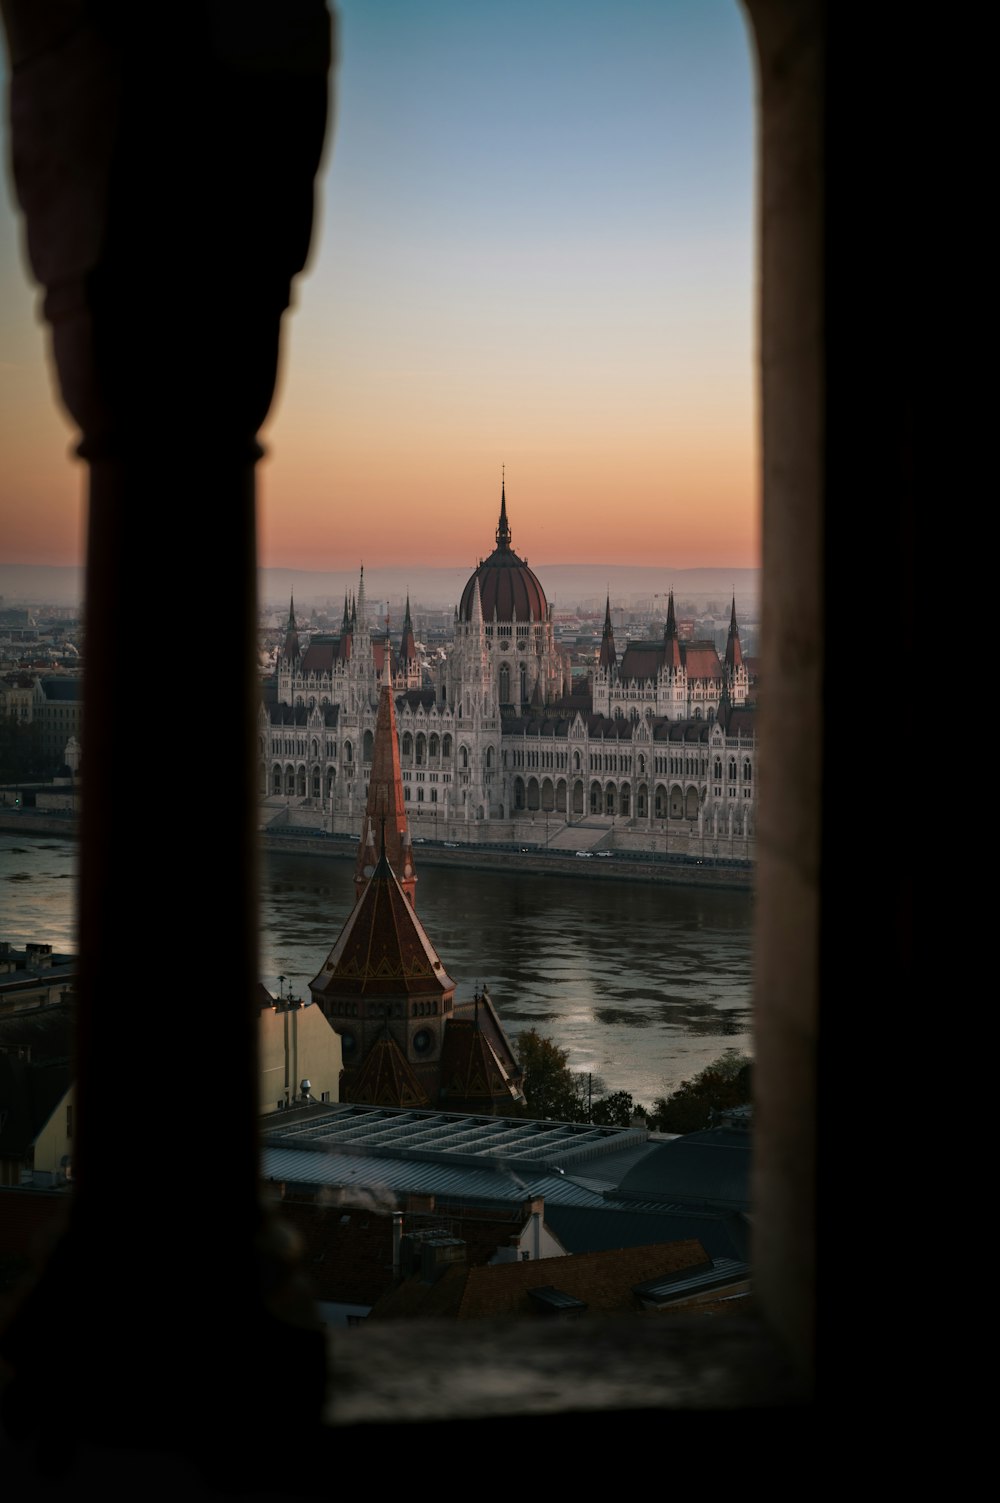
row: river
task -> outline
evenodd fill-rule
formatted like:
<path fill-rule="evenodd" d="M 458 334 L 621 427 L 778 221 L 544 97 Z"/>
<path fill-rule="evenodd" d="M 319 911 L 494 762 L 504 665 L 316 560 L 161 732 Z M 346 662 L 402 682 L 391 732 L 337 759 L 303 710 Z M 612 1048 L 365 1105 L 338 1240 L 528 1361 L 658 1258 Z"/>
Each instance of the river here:
<path fill-rule="evenodd" d="M 568 1051 L 571 1068 L 593 1077 L 593 1090 L 625 1090 L 646 1106 L 730 1047 L 750 1051 L 753 900 L 750 892 L 624 882 L 595 872 L 576 878 L 541 872 L 479 872 L 426 864 L 418 868 L 417 911 L 449 974 L 458 982 L 457 998 L 469 997 L 476 984 L 485 982 L 512 1039 L 523 1028 L 536 1027 Z M 267 854 L 262 858 L 260 962 L 262 982 L 276 994 L 281 975 L 297 994 L 305 996 L 354 900 L 352 861 L 296 854 Z M 74 884 L 77 848 L 73 841 L 0 833 L 1 937 L 20 947 L 29 941 L 50 942 L 57 951 L 75 948 Z"/>

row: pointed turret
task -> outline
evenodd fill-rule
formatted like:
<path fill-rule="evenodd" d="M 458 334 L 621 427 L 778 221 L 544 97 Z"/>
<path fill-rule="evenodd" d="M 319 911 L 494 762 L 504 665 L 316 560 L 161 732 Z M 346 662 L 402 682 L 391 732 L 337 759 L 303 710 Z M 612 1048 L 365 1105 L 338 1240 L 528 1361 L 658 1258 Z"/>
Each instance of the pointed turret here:
<path fill-rule="evenodd" d="M 385 619 L 385 631 L 381 646 L 381 663 L 376 652 L 376 666 L 381 675 L 383 684 L 393 685 L 395 671 L 393 659 L 393 649 L 391 639 L 390 618 L 388 614 Z"/>
<path fill-rule="evenodd" d="M 665 649 L 664 660 L 664 666 L 670 668 L 679 668 L 683 665 L 675 614 L 673 592 L 671 589 L 668 596 L 668 608 L 664 634 Z"/>
<path fill-rule="evenodd" d="M 286 626 L 286 637 L 282 655 L 290 662 L 296 662 L 300 656 L 300 647 L 297 632 L 297 627 L 294 610 L 294 598 L 290 595 L 290 606 L 288 620 Z"/>
<path fill-rule="evenodd" d="M 358 850 L 355 878 L 356 900 L 361 894 L 375 867 L 377 848 L 384 828 L 385 853 L 390 866 L 397 876 L 410 903 L 415 904 L 416 876 L 413 863 L 413 853 L 406 816 L 391 677 L 384 677 L 377 714 L 367 801 Z"/>
<path fill-rule="evenodd" d="M 362 630 L 366 628 L 368 624 L 367 619 L 367 608 L 364 578 L 364 566 L 361 564 L 359 588 L 357 599 L 357 621 L 359 626 Z"/>
<path fill-rule="evenodd" d="M 469 620 L 474 632 L 478 636 L 482 636 L 484 632 L 484 621 L 481 594 L 478 577 L 475 581 L 472 604 Z"/>
<path fill-rule="evenodd" d="M 345 591 L 344 610 L 341 624 L 340 635 L 336 655 L 338 661 L 347 662 L 351 656 L 353 627 L 347 590 Z"/>
<path fill-rule="evenodd" d="M 429 1100 L 437 1094 L 440 1033 L 453 1013 L 454 986 L 390 864 L 391 821 L 386 817 L 384 847 L 320 972 L 310 983 L 311 994 L 344 1040 L 343 1100 L 370 1100 L 373 1092 L 384 1104 L 413 1104 L 417 1095 Z M 416 1027 L 410 1021 L 418 1015 L 422 1022 Z"/>
<path fill-rule="evenodd" d="M 735 608 L 735 595 L 733 595 L 731 617 L 725 656 L 725 660 L 731 674 L 743 665 L 743 659 Z"/>
<path fill-rule="evenodd" d="M 610 612 L 610 598 L 608 593 L 606 600 L 606 611 L 599 660 L 599 667 L 611 671 L 615 666 L 617 661 Z"/>
<path fill-rule="evenodd" d="M 410 601 L 407 593 L 399 656 L 402 664 L 409 665 L 416 662 L 417 655 L 410 611 Z"/>

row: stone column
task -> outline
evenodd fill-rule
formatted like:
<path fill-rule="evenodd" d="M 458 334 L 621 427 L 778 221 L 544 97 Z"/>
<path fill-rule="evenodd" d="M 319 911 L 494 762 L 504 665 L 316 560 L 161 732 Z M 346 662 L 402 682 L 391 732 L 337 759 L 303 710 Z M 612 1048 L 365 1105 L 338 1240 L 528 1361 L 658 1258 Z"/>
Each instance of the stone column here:
<path fill-rule="evenodd" d="M 314 184 L 326 136 L 332 22 L 323 2 L 283 7 L 197 3 L 171 15 L 141 6 L 6 0 L 14 179 L 32 272 L 42 288 L 61 400 L 78 426 L 89 478 L 76 1067 L 75 1181 L 69 1231 L 4 1336 L 3 1355 L 13 1370 L 8 1409 L 13 1431 L 58 1410 L 60 1443 L 173 1449 L 181 1442 L 203 1460 L 229 1452 L 238 1472 L 246 1418 L 263 1397 L 318 1423 L 324 1380 L 324 1345 L 308 1300 L 299 1300 L 259 1193 L 257 1019 L 250 1005 L 257 982 L 255 465 L 278 366 L 280 321 L 311 242 Z M 208 612 L 237 626 L 240 664 L 224 709 L 231 774 L 204 821 L 200 797 L 176 812 L 168 789 L 152 787 L 128 685 L 163 665 L 148 713 L 168 713 L 179 619 L 200 623 Z M 213 1116 L 212 1164 L 195 1147 L 191 1112 Z M 103 1380 L 94 1385 L 82 1373 L 99 1350 Z M 294 1364 L 294 1386 L 273 1381 Z"/>

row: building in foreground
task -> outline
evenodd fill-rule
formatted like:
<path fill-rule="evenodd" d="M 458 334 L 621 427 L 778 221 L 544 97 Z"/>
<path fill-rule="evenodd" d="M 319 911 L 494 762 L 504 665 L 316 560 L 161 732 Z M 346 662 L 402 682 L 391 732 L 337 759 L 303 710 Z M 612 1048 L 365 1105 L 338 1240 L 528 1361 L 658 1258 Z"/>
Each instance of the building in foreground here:
<path fill-rule="evenodd" d="M 448 1110 L 490 1113 L 515 1111 L 523 1102 L 521 1070 L 485 987 L 470 999 L 456 1002 L 456 987 L 418 917 L 415 904 L 417 875 L 404 804 L 393 691 L 387 683 L 382 689 L 375 729 L 367 801 L 357 855 L 354 905 L 324 963 L 310 985 L 310 994 L 339 1036 L 343 1054 L 340 1100 L 400 1107 L 447 1106 Z"/>

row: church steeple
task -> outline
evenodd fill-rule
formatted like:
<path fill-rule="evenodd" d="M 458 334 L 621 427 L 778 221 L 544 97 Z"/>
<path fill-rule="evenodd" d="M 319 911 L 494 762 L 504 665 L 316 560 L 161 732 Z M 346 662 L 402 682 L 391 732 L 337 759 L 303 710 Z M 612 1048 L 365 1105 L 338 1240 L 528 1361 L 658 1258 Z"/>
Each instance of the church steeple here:
<path fill-rule="evenodd" d="M 383 843 L 385 855 L 411 905 L 415 905 L 416 876 L 405 808 L 391 676 L 384 676 L 376 720 L 367 802 L 358 849 L 355 878 L 356 901 L 376 867 L 379 842 Z"/>
<path fill-rule="evenodd" d="M 506 550 L 510 549 L 511 534 L 506 511 L 505 488 L 505 478 L 502 474 L 501 508 L 498 525 L 495 536 L 498 548 Z"/>
<path fill-rule="evenodd" d="M 599 660 L 599 667 L 611 671 L 616 665 L 617 659 L 610 613 L 610 597 L 608 592 L 606 600 L 606 611 Z"/>

